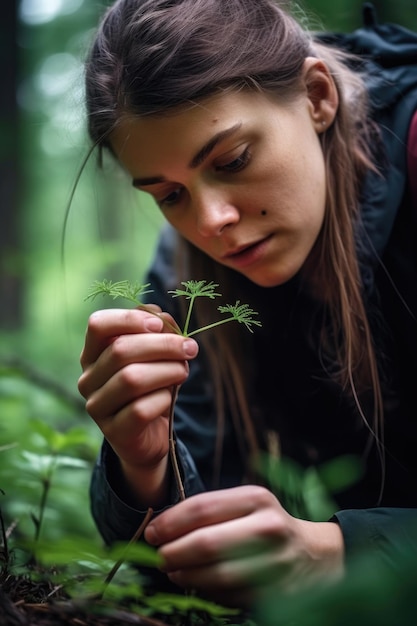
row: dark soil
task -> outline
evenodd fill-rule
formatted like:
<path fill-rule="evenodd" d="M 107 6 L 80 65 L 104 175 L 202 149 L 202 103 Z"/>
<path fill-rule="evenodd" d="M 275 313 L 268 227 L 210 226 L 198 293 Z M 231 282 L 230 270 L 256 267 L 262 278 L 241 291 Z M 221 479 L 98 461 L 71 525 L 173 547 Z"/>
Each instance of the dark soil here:
<path fill-rule="evenodd" d="M 81 605 L 74 600 L 69 598 L 58 588 L 47 582 L 35 582 L 22 576 L 18 577 L 10 575 L 3 582 L 0 587 L 0 626 L 126 626 L 130 625 L 143 626 L 167 626 L 163 622 L 122 609 L 106 606 L 105 602 L 92 602 L 93 606 Z"/>

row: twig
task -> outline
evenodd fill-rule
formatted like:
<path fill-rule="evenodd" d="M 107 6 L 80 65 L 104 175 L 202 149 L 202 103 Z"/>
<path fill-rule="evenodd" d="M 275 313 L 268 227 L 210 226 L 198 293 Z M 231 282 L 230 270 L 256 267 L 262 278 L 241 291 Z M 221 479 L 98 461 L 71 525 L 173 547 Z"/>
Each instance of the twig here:
<path fill-rule="evenodd" d="M 175 385 L 172 390 L 170 410 L 169 413 L 169 444 L 170 458 L 179 495 L 181 501 L 185 500 L 185 492 L 179 468 L 176 450 L 176 444 L 174 436 L 174 413 L 175 405 L 180 385 Z"/>
<path fill-rule="evenodd" d="M 64 585 L 62 584 L 58 584 L 60 585 L 56 585 L 52 590 L 46 597 L 48 599 L 49 599 L 56 594 L 62 589 L 64 588 Z"/>
<path fill-rule="evenodd" d="M 126 555 L 130 546 L 134 543 L 136 543 L 143 533 L 153 514 L 153 508 L 148 508 L 146 515 L 144 519 L 137 530 L 128 543 L 122 556 L 114 565 L 106 577 L 104 583 L 104 587 L 103 591 L 98 595 L 100 600 L 104 595 L 105 591 L 119 569 L 126 559 Z"/>

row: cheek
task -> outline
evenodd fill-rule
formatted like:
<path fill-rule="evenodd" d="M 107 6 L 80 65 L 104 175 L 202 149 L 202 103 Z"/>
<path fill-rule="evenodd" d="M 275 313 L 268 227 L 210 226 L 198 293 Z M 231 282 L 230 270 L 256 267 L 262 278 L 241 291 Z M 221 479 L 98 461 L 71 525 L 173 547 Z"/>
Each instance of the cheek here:
<path fill-rule="evenodd" d="M 271 184 L 264 186 L 259 196 L 263 201 L 261 208 L 268 207 L 268 213 L 274 220 L 277 225 L 307 228 L 309 224 L 313 225 L 323 219 L 325 207 L 325 175 L 324 170 L 316 167 L 312 170 L 306 167 L 296 167 L 282 172 L 280 176 L 275 178 Z"/>
<path fill-rule="evenodd" d="M 326 197 L 326 176 L 325 165 L 322 151 L 318 139 L 308 146 L 310 149 L 302 152 L 298 151 L 294 156 L 292 163 L 292 175 L 288 175 L 288 184 L 292 191 L 294 203 L 294 210 L 300 214 L 300 219 L 304 219 L 307 223 L 311 222 L 315 225 L 319 222 L 321 223 L 324 216 Z"/>
<path fill-rule="evenodd" d="M 315 162 L 315 166 L 311 171 L 309 179 L 306 185 L 306 192 L 312 204 L 312 218 L 322 222 L 324 217 L 326 202 L 326 171 L 323 156 L 320 149 L 320 151 Z"/>
<path fill-rule="evenodd" d="M 256 187 L 259 199 L 263 199 L 277 213 L 277 217 L 284 217 L 281 212 L 288 215 L 288 211 L 295 215 L 299 212 L 305 212 L 310 205 L 312 211 L 324 211 L 325 199 L 325 171 L 323 155 L 320 143 L 316 134 L 303 125 L 303 132 L 294 129 L 285 143 L 274 142 L 265 153 L 257 173 Z"/>

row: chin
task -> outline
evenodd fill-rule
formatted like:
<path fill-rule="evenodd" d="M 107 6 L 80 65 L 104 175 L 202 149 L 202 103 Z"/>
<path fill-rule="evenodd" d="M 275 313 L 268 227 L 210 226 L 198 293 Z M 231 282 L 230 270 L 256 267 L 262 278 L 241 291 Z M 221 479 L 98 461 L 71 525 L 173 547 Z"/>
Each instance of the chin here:
<path fill-rule="evenodd" d="M 298 272 L 298 270 L 292 272 L 290 271 L 286 272 L 268 273 L 259 273 L 252 275 L 246 275 L 247 279 L 255 284 L 261 287 L 270 288 L 278 287 L 290 281 Z"/>

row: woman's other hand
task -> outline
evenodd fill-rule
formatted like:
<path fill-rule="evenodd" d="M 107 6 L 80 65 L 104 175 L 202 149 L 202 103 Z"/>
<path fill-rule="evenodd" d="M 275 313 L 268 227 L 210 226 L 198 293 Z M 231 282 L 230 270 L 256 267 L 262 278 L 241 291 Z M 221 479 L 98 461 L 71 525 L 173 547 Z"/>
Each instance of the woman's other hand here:
<path fill-rule="evenodd" d="M 266 584 L 275 584 L 284 591 L 291 591 L 324 578 L 338 580 L 343 572 L 344 546 L 341 531 L 337 523 L 304 521 L 293 517 L 286 512 L 272 493 L 260 486 L 243 486 L 230 489 L 205 493 L 190 497 L 152 520 L 145 532 L 146 541 L 158 547 L 164 563 L 163 569 L 172 581 L 185 588 L 192 588 L 212 599 L 229 605 L 250 606 L 256 597 L 256 589 L 260 589 Z"/>

